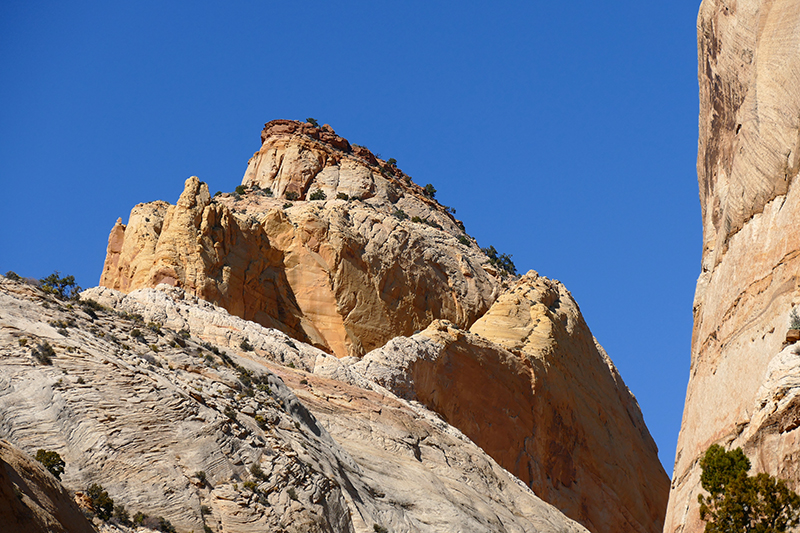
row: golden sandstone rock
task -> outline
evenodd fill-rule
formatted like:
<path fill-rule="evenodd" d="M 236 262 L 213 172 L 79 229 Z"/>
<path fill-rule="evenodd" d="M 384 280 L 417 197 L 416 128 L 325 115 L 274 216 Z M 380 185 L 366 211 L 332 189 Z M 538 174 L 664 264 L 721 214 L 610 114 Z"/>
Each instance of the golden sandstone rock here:
<path fill-rule="evenodd" d="M 415 337 L 394 339 L 353 366 L 361 375 L 382 385 L 403 398 L 416 401 L 441 414 L 448 423 L 455 426 L 542 497 L 592 531 L 661 531 L 670 483 L 657 457 L 657 449 L 646 427 L 638 405 L 603 349 L 596 343 L 570 293 L 558 282 L 544 278 L 531 271 L 509 288 L 468 332 L 439 320 Z"/>
<path fill-rule="evenodd" d="M 206 184 L 190 177 L 176 206 L 159 202 L 135 206 L 127 227 L 118 222 L 111 232 L 101 285 L 123 293 L 100 289 L 89 291 L 108 305 L 130 305 L 153 286 L 152 298 L 161 303 L 160 293 L 183 299 L 198 297 L 228 309 L 231 314 L 283 332 L 337 357 L 305 347 L 289 352 L 253 329 L 244 339 L 270 360 L 348 383 L 343 401 L 349 405 L 364 389 L 390 392 L 438 413 L 543 498 L 593 531 L 657 532 L 661 528 L 669 484 L 638 407 L 607 355 L 593 338 L 574 301 L 562 285 L 533 273 L 504 279 L 455 218 L 395 166 L 337 136 L 330 127 L 275 120 L 264 127 L 261 149 L 251 159 L 238 193 L 210 196 Z M 242 342 L 236 330 L 251 330 L 194 310 L 181 319 L 174 311 L 164 311 L 164 325 L 201 331 L 234 350 Z M 420 440 L 411 444 L 418 461 L 426 456 Z M 320 414 L 329 412 L 324 404 L 307 397 Z M 350 426 L 339 428 L 343 439 L 354 434 Z M 326 415 L 329 428 L 337 427 L 334 413 Z M 134 312 L 150 316 L 149 307 L 135 308 Z M 311 377 L 301 386 L 315 386 Z"/>
<path fill-rule="evenodd" d="M 791 421 L 796 414 L 798 387 L 791 377 L 793 347 L 782 349 L 791 309 L 800 303 L 800 290 L 797 273 L 800 269 L 800 193 L 797 176 L 800 165 L 800 58 L 798 54 L 800 13 L 797 2 L 746 0 L 734 2 L 703 0 L 698 19 L 700 102 L 700 135 L 697 167 L 703 220 L 703 259 L 695 296 L 691 370 L 664 533 L 702 531 L 704 525 L 699 518 L 697 498 L 700 489 L 698 458 L 714 442 L 727 447 L 741 446 L 753 463 L 753 470 L 788 479 L 791 488 L 800 489 L 800 459 L 795 451 L 800 447 L 800 437 Z"/>
<path fill-rule="evenodd" d="M 444 318 L 467 327 L 486 311 L 497 296 L 500 282 L 486 271 L 487 260 L 474 243 L 467 246 L 456 239 L 464 234 L 454 218 L 397 170 L 381 170 L 362 152 L 346 153 L 305 133 L 324 138 L 332 133 L 290 120 L 266 124 L 262 149 L 252 158 L 242 184 L 260 186 L 243 196 L 225 194 L 212 200 L 206 185 L 194 177 L 187 179 L 184 191 L 175 207 L 159 202 L 135 206 L 126 227 L 119 220 L 111 232 L 101 285 L 126 292 L 163 283 L 177 286 L 228 309 L 233 314 L 280 330 L 340 356 L 361 355 L 394 337 L 425 328 L 433 319 Z M 322 201 L 305 201 L 309 193 L 321 189 L 329 199 Z M 286 191 L 301 197 L 292 207 L 284 208 Z M 430 224 L 410 221 L 409 217 L 427 220 Z M 352 200 L 335 199 L 339 193 Z M 262 191 L 271 187 L 272 197 Z"/>

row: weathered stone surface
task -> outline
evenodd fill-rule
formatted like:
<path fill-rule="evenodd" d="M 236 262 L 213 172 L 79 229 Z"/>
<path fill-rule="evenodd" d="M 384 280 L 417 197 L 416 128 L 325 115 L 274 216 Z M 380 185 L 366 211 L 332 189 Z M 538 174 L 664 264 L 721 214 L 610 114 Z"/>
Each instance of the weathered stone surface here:
<path fill-rule="evenodd" d="M 3 414 L 0 436 L 29 451 L 41 447 L 59 452 L 67 463 L 63 484 L 74 491 L 98 481 L 132 513 L 138 511 L 169 519 L 180 533 L 201 530 L 204 522 L 217 532 L 293 531 L 367 533 L 376 523 L 396 532 L 587 531 L 541 500 L 459 432 L 423 408 L 399 399 L 378 385 L 362 382 L 370 391 L 272 363 L 279 360 L 293 366 L 324 367 L 323 361 L 342 366 L 338 359 L 273 331 L 243 320 L 176 288 L 144 289 L 126 295 L 104 287 L 83 292 L 118 310 L 64 306 L 29 286 L 0 278 L 0 410 Z M 56 350 L 51 365 L 38 363 L 30 349 L 46 341 Z M 208 483 L 201 483 L 194 472 L 205 471 Z M 245 338 L 255 349 L 235 348 Z M 199 511 L 204 504 L 211 510 L 204 518 Z M 252 466 L 258 465 L 264 474 L 253 475 Z M 190 335 L 180 334 L 171 328 L 185 328 Z M 300 394 L 302 404 L 284 381 Z"/>
<path fill-rule="evenodd" d="M 9 533 L 92 533 L 96 531 L 80 510 L 64 487 L 39 463 L 5 440 L 0 439 L 0 517 L 3 531 Z"/>
<path fill-rule="evenodd" d="M 211 201 L 207 185 L 192 177 L 186 180 L 184 191 L 175 206 L 160 202 L 138 205 L 133 209 L 127 227 L 118 221 L 110 235 L 106 261 L 101 279 L 101 285 L 127 292 L 140 287 L 152 287 L 161 283 L 178 286 L 204 299 L 222 306 L 238 316 L 271 327 L 276 327 L 301 340 L 309 340 L 301 322 L 302 314 L 293 298 L 283 273 L 281 252 L 272 248 L 262 228 L 253 220 L 236 216 L 225 206 Z"/>
<path fill-rule="evenodd" d="M 794 407 L 790 400 L 794 389 L 763 391 L 771 382 L 763 372 L 780 356 L 791 309 L 800 302 L 797 273 L 800 269 L 800 191 L 796 178 L 800 164 L 800 33 L 800 5 L 790 1 L 741 0 L 736 2 L 703 0 L 698 19 L 700 102 L 700 131 L 698 161 L 698 177 L 703 218 L 703 259 L 695 296 L 691 370 L 664 532 L 703 530 L 698 511 L 699 472 L 698 459 L 714 442 L 729 446 L 742 445 L 753 463 L 754 470 L 789 478 L 791 486 L 798 488 L 796 444 L 791 424 L 775 435 L 755 423 L 763 397 L 780 396 L 789 414 Z"/>
<path fill-rule="evenodd" d="M 529 272 L 499 298 L 487 314 L 475 323 L 469 333 L 443 321 L 434 322 L 428 329 L 410 338 L 398 337 L 349 366 L 351 370 L 407 399 L 417 401 L 440 414 L 542 497 L 593 531 L 661 531 L 670 483 L 657 457 L 657 449 L 643 421 L 638 405 L 602 348 L 595 341 L 568 291 L 559 283 Z"/>
<path fill-rule="evenodd" d="M 209 198 L 207 187 L 196 178 L 190 178 L 176 207 L 158 203 L 135 206 L 127 227 L 118 222 L 111 231 L 101 285 L 125 292 L 162 283 L 172 284 L 228 309 L 231 313 L 283 331 L 297 339 L 307 341 L 337 356 L 359 356 L 398 335 L 408 335 L 427 326 L 433 319 L 444 318 L 467 327 L 487 310 L 498 294 L 500 282 L 481 250 L 469 239 L 449 212 L 427 196 L 401 172 L 359 149 L 352 153 L 329 142 L 332 130 L 291 121 L 275 121 L 265 126 L 262 149 L 252 158 L 242 184 L 250 188 L 247 193 Z M 322 191 L 328 200 L 305 201 L 316 190 Z M 288 191 L 301 198 L 289 207 L 284 197 Z"/>

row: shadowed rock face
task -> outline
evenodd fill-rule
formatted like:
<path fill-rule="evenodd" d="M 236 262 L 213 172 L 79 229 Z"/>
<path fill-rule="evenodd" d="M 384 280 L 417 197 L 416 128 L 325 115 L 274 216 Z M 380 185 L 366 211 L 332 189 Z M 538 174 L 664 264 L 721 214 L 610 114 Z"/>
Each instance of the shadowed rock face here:
<path fill-rule="evenodd" d="M 63 486 L 39 463 L 5 440 L 0 440 L 0 516 L 3 531 L 9 533 L 94 533 L 95 529 L 85 517 Z"/>
<path fill-rule="evenodd" d="M 796 387 L 784 377 L 795 364 L 783 344 L 791 309 L 800 302 L 798 275 L 800 268 L 800 194 L 797 177 L 800 155 L 800 4 L 791 1 L 703 0 L 698 19 L 698 36 L 700 99 L 698 174 L 703 222 L 703 261 L 695 296 L 691 371 L 677 453 L 665 533 L 702 531 L 704 524 L 699 520 L 697 496 L 700 490 L 698 458 L 714 442 L 731 447 L 742 446 L 752 461 L 754 471 L 763 471 L 788 479 L 795 489 L 800 478 L 795 425 L 785 421 L 797 418 Z M 764 409 L 775 409 L 767 418 Z"/>
<path fill-rule="evenodd" d="M 467 333 L 445 322 L 434 322 L 427 330 L 410 338 L 396 338 L 351 366 L 360 374 L 379 383 L 404 398 L 421 402 L 467 435 L 539 495 L 593 531 L 661 531 L 670 483 L 657 457 L 657 449 L 643 421 L 639 406 L 603 350 L 595 341 L 568 291 L 559 283 L 530 272 L 518 280 Z"/>
<path fill-rule="evenodd" d="M 206 184 L 190 177 L 176 207 L 160 202 L 136 205 L 126 226 L 119 220 L 111 232 L 101 285 L 126 292 L 163 283 L 178 286 L 227 309 L 233 314 L 280 330 L 338 356 L 361 355 L 398 335 L 407 335 L 442 317 L 467 328 L 490 307 L 499 290 L 497 274 L 474 242 L 467 238 L 451 213 L 431 199 L 400 170 L 377 159 L 364 147 L 352 147 L 326 127 L 319 128 L 293 121 L 275 121 L 264 126 L 262 149 L 252 157 L 242 183 L 250 189 L 243 196 L 226 194 L 210 199 Z M 319 190 L 327 200 L 309 200 Z M 287 204 L 286 195 L 298 197 Z"/>

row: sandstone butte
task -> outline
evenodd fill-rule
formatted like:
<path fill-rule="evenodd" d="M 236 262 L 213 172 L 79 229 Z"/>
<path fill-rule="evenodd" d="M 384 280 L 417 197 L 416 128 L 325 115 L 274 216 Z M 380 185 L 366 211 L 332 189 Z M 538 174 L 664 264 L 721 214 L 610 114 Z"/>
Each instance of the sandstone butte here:
<path fill-rule="evenodd" d="M 635 400 L 601 346 L 594 339 L 569 292 L 561 284 L 531 272 L 520 278 L 500 271 L 463 230 L 463 225 L 395 166 L 336 135 L 330 127 L 273 120 L 262 131 L 262 147 L 249 162 L 240 193 L 211 194 L 199 178 L 189 178 L 176 206 L 161 201 L 134 206 L 127 224 L 118 221 L 111 233 L 100 286 L 83 294 L 105 306 L 108 313 L 87 323 L 81 310 L 63 340 L 56 328 L 71 316 L 60 303 L 52 313 L 36 290 L 5 281 L 3 337 L 13 356 L 0 360 L 11 379 L 0 383 L 0 406 L 9 413 L 0 435 L 29 453 L 42 446 L 63 452 L 68 464 L 63 483 L 73 491 L 101 479 L 113 496 L 123 496 L 129 508 L 169 518 L 181 532 L 207 525 L 227 531 L 371 531 L 374 523 L 398 531 L 581 531 L 576 521 L 594 531 L 661 531 L 669 484 Z M 19 339 L 38 344 L 45 339 L 56 345 L 57 363 L 43 367 Z M 210 484 L 198 484 L 194 470 L 208 472 Z M 254 463 L 264 471 L 264 479 L 247 475 Z M 241 493 L 244 480 L 257 483 L 257 491 Z M 146 331 L 147 322 L 163 326 L 163 333 Z M 269 384 L 255 390 L 252 375 Z"/>
<path fill-rule="evenodd" d="M 800 490 L 800 357 L 797 345 L 785 345 L 790 313 L 800 302 L 800 184 L 796 178 L 800 167 L 800 23 L 800 5 L 795 1 L 703 0 L 697 21 L 700 99 L 698 173 L 703 225 L 702 269 L 696 287 L 690 375 L 664 532 L 700 532 L 705 525 L 699 520 L 697 496 L 700 492 L 698 459 L 711 444 L 718 443 L 728 448 L 741 447 L 753 463 L 752 472 L 764 472 L 788 480 L 792 489 Z"/>

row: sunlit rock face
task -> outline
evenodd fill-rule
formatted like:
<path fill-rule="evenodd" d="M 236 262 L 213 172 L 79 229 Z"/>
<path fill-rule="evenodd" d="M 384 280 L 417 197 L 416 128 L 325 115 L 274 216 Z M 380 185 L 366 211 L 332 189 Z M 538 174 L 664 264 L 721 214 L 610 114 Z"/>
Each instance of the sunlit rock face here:
<path fill-rule="evenodd" d="M 242 317 L 278 329 L 338 356 L 361 355 L 397 335 L 407 335 L 442 317 L 467 328 L 486 311 L 497 296 L 500 283 L 497 273 L 451 213 L 428 196 L 395 166 L 377 159 L 364 147 L 354 147 L 327 128 L 291 121 L 274 121 L 264 126 L 262 149 L 251 158 L 243 180 L 244 193 L 210 197 L 207 186 L 196 178 L 189 179 L 176 206 L 160 202 L 136 205 L 126 226 L 120 219 L 111 231 L 101 285 L 124 291 L 165 283 L 179 286 Z"/>
<path fill-rule="evenodd" d="M 249 347 L 271 364 L 293 367 L 279 372 L 363 470 L 357 477 L 370 487 L 369 510 L 359 507 L 352 524 L 356 531 L 373 527 L 366 517 L 380 516 L 390 531 L 468 531 L 573 530 L 581 527 L 526 500 L 534 493 L 591 531 L 658 532 L 662 527 L 669 484 L 637 404 L 605 352 L 594 339 L 569 292 L 561 284 L 531 272 L 521 277 L 502 272 L 466 233 L 452 210 L 435 202 L 432 189 L 417 186 L 391 160 L 386 161 L 336 135 L 330 127 L 282 120 L 265 124 L 260 150 L 251 158 L 238 192 L 211 195 L 205 183 L 192 176 L 175 206 L 162 202 L 136 205 L 126 226 L 120 220 L 111 231 L 101 287 L 86 292 L 105 305 L 180 330 L 238 352 Z M 351 504 L 349 493 L 335 490 L 355 482 L 341 471 L 340 484 L 324 490 L 334 511 Z M 409 485 L 409 471 L 425 479 Z"/>
<path fill-rule="evenodd" d="M 40 448 L 57 451 L 66 463 L 62 484 L 73 493 L 97 482 L 132 515 L 138 512 L 168 520 L 179 533 L 205 530 L 245 533 L 267 532 L 374 533 L 376 524 L 394 532 L 546 532 L 583 533 L 588 531 L 542 500 L 459 431 L 422 406 L 411 403 L 364 379 L 356 386 L 302 370 L 342 364 L 339 359 L 282 333 L 239 318 L 180 289 L 165 285 L 124 293 L 99 286 L 82 293 L 104 307 L 61 303 L 32 286 L 0 278 L 0 436 L 29 454 Z M 0 511 L 4 521 L 0 529 L 13 533 L 50 532 L 88 533 L 93 530 L 56 479 L 0 439 Z M 100 524 L 101 533 L 133 533 L 132 529 Z M 47 361 L 40 356 L 45 342 L 52 350 Z"/>
<path fill-rule="evenodd" d="M 569 292 L 559 283 L 530 272 L 510 287 L 468 332 L 444 321 L 438 321 L 416 336 L 395 338 L 385 346 L 370 353 L 351 367 L 359 374 L 382 385 L 403 398 L 419 402 L 442 415 L 445 420 L 463 432 L 538 494 L 592 531 L 661 531 L 670 483 L 658 459 L 656 446 L 646 427 L 638 405 L 605 352 L 594 339 Z"/>
<path fill-rule="evenodd" d="M 800 5 L 792 1 L 703 0 L 698 19 L 698 48 L 700 99 L 698 174 L 703 222 L 702 268 L 695 295 L 691 369 L 664 532 L 702 531 L 697 502 L 700 471 L 697 460 L 712 443 L 743 448 L 753 462 L 754 469 L 789 479 L 796 489 L 800 474 L 795 418 L 797 389 L 786 370 L 796 365 L 783 344 L 792 307 L 800 303 L 797 271 L 800 267 L 800 192 L 796 178 L 800 164 L 800 27 Z"/>

